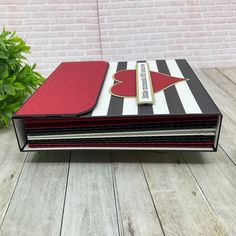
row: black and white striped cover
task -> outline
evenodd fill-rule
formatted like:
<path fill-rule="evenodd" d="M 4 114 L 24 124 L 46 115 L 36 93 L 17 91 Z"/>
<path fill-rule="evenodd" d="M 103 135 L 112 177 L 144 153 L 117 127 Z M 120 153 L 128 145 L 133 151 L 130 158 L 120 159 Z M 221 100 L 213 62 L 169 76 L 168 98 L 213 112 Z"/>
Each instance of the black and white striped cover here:
<path fill-rule="evenodd" d="M 109 67 L 97 105 L 93 111 L 85 115 L 86 116 L 96 117 L 101 116 L 110 116 L 151 115 L 170 115 L 201 114 L 206 115 L 219 114 L 220 112 L 185 59 L 178 59 L 176 60 L 147 60 L 151 71 L 158 72 L 181 78 L 188 78 L 189 80 L 180 82 L 162 91 L 155 93 L 155 105 L 138 105 L 135 97 L 125 97 L 125 98 L 113 96 L 110 92 L 112 85 L 116 83 L 113 79 L 113 75 L 117 72 L 122 70 L 135 69 L 137 61 L 119 62 L 115 62 L 109 63 Z"/>

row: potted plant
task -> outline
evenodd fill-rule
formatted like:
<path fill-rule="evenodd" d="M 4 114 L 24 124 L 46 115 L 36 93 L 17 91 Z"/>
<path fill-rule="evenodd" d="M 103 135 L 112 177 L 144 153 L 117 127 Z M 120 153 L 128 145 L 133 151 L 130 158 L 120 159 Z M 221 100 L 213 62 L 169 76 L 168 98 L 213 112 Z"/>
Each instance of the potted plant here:
<path fill-rule="evenodd" d="M 36 64 L 32 65 L 26 64 L 27 60 L 24 53 L 30 53 L 30 48 L 23 39 L 17 36 L 15 32 L 6 31 L 4 27 L 0 35 L 0 127 L 7 126 L 12 116 L 20 107 L 28 96 L 32 94 L 35 89 L 45 80 L 43 76 L 39 73 L 35 71 Z"/>

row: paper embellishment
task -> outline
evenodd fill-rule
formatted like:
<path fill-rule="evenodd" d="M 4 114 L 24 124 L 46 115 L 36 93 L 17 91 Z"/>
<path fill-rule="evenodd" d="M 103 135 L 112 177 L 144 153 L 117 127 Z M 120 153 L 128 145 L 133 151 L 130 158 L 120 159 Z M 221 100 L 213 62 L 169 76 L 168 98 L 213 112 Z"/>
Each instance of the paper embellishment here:
<path fill-rule="evenodd" d="M 139 104 L 154 104 L 154 100 L 152 82 L 149 68 L 147 62 L 137 62 L 136 69 L 136 95 L 138 103 Z"/>
<path fill-rule="evenodd" d="M 118 72 L 114 74 L 113 78 L 117 83 L 113 85 L 111 89 L 111 93 L 115 96 L 122 97 L 136 97 L 136 70 L 124 70 Z M 150 71 L 151 80 L 152 82 L 153 92 L 156 93 L 160 91 L 162 91 L 176 84 L 177 83 L 188 80 L 189 79 L 175 77 L 165 74 L 157 72 Z"/>

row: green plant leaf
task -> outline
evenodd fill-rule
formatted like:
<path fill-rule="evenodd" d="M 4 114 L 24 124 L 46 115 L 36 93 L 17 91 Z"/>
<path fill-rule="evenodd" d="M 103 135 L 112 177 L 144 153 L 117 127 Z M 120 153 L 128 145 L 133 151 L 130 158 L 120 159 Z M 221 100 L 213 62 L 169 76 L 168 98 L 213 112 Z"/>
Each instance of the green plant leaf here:
<path fill-rule="evenodd" d="M 0 95 L 0 101 L 4 100 L 6 97 L 5 95 Z"/>
<path fill-rule="evenodd" d="M 12 112 L 0 112 L 0 122 L 1 120 L 4 124 L 4 125 L 8 126 L 10 120 L 12 115 Z"/>
<path fill-rule="evenodd" d="M 12 33 L 10 37 L 11 38 L 12 38 L 16 35 L 16 31 L 12 32 Z"/>
<path fill-rule="evenodd" d="M 5 50 L 7 50 L 5 42 L 1 39 L 3 38 L 0 38 L 0 42 L 1 50 L 7 51 Z"/>
<path fill-rule="evenodd" d="M 13 83 L 16 79 L 15 75 L 11 76 L 13 77 L 7 77 L 9 78 L 5 79 L 5 82 L 4 80 L 5 84 L 7 84 L 12 85 Z"/>
<path fill-rule="evenodd" d="M 5 106 L 3 110 L 5 112 L 14 112 L 20 107 L 21 103 L 19 102 L 15 102 L 17 103 L 10 104 Z"/>
<path fill-rule="evenodd" d="M 1 63 L 0 66 L 0 80 L 3 80 L 9 76 L 8 68 L 7 64 L 3 63 Z"/>
<path fill-rule="evenodd" d="M 15 95 L 15 91 L 14 87 L 10 86 L 12 85 L 4 84 L 3 87 L 3 91 L 8 94 L 11 95 L 15 96 L 13 95 Z"/>
<path fill-rule="evenodd" d="M 28 59 L 25 57 L 26 56 L 21 55 L 19 55 L 19 59 L 26 60 Z"/>
<path fill-rule="evenodd" d="M 30 65 L 25 63 L 27 60 L 25 53 L 30 53 L 30 46 L 21 38 L 17 36 L 15 32 L 6 31 L 4 27 L 0 35 L 0 125 L 7 125 L 12 115 L 22 104 L 29 95 L 42 84 L 45 79 L 41 74 L 35 71 L 36 67 L 36 64 Z"/>
<path fill-rule="evenodd" d="M 33 90 L 32 91 L 31 87 L 25 87 L 25 91 L 30 94 L 32 94 Z"/>
<path fill-rule="evenodd" d="M 10 39 L 11 37 L 11 42 L 20 43 L 20 44 L 24 42 L 23 39 L 22 39 L 17 36 L 14 37 L 14 35 L 11 35 Z"/>
<path fill-rule="evenodd" d="M 8 56 L 3 53 L 5 52 L 0 51 L 0 59 L 8 59 Z"/>
<path fill-rule="evenodd" d="M 1 34 L 1 37 L 5 38 L 12 33 L 8 31 L 6 31 L 3 27 L 3 30 Z"/>
<path fill-rule="evenodd" d="M 14 82 L 13 87 L 14 85 L 15 90 L 23 90 L 26 88 L 19 82 Z"/>

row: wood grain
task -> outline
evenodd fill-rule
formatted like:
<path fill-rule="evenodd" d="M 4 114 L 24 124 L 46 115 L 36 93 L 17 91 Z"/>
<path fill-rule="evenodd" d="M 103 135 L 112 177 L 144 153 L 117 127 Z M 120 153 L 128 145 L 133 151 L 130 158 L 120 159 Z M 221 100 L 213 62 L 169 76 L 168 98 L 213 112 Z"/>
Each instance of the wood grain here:
<path fill-rule="evenodd" d="M 218 152 L 210 153 L 190 153 L 182 153 L 183 156 L 196 179 L 197 182 L 201 188 L 208 200 L 212 208 L 221 222 L 222 222 L 227 232 L 231 235 L 236 235 L 235 219 L 236 213 L 236 181 L 236 168 L 233 164 L 224 153 L 220 147 Z"/>
<path fill-rule="evenodd" d="M 221 73 L 217 70 L 213 68 L 204 68 L 206 69 L 201 69 L 206 75 L 210 80 L 223 90 L 224 90 L 226 94 L 227 94 L 233 98 L 236 99 L 236 94 L 234 88 L 236 89 L 236 87 L 234 83 L 230 80 L 228 79 Z"/>
<path fill-rule="evenodd" d="M 219 143 L 233 161 L 236 163 L 236 119 L 235 121 L 236 113 L 236 100 L 234 99 L 227 93 L 222 89 L 220 85 L 216 85 L 215 81 L 214 84 L 211 79 L 206 76 L 201 70 L 195 70 L 195 71 L 198 75 L 201 81 L 207 89 L 210 94 L 216 103 L 223 114 L 223 118 L 221 131 Z M 232 84 L 229 83 L 229 87 L 231 86 L 232 89 Z"/>
<path fill-rule="evenodd" d="M 16 140 L 14 131 L 12 125 L 8 128 L 0 129 L 0 225 L 1 225 L 12 197 L 16 185 L 23 166 L 26 158 L 26 153 L 21 153 L 18 148 Z"/>
<path fill-rule="evenodd" d="M 63 207 L 68 169 L 69 162 L 69 152 L 43 152 L 41 153 L 31 153 L 28 158 L 24 166 L 23 171 L 16 188 L 0 232 L 0 235 L 15 236 L 15 235 L 30 236 L 35 235 L 50 236 L 59 235 L 62 217 Z"/>
<path fill-rule="evenodd" d="M 231 96 L 219 85 L 219 86 L 214 83 L 214 80 L 209 78 L 208 77 L 207 75 L 203 73 L 204 72 L 199 69 L 196 69 L 194 70 L 200 80 L 206 89 L 207 91 L 213 99 L 216 104 L 220 109 L 222 111 L 229 117 L 232 117 L 232 121 L 236 124 L 235 118 L 233 117 L 236 117 L 236 100 Z"/>
<path fill-rule="evenodd" d="M 123 231 L 124 235 L 138 235 L 142 236 L 163 235 L 162 229 L 154 206 L 149 191 L 143 172 L 141 165 L 139 162 L 138 152 L 134 151 L 114 151 L 110 153 L 114 162 L 114 170 L 116 185 L 117 190 L 119 199 L 119 211 L 122 219 Z"/>
<path fill-rule="evenodd" d="M 216 68 L 219 72 L 223 74 L 226 78 L 230 80 L 236 85 L 236 68 L 234 67 L 229 67 L 227 68 Z"/>
<path fill-rule="evenodd" d="M 227 154 L 228 156 L 234 163 L 236 166 L 236 126 L 235 124 L 229 117 L 225 116 L 223 118 L 221 130 L 220 136 L 219 143 L 222 148 Z"/>
<path fill-rule="evenodd" d="M 116 208 L 113 185 L 112 172 L 112 167 L 109 156 L 109 152 L 102 151 L 98 152 L 94 151 L 79 151 L 77 152 L 72 152 L 72 156 L 68 181 L 68 184 L 63 222 L 62 229 L 62 235 L 108 235 L 106 236 L 114 235 L 114 236 L 119 234 L 117 221 Z"/>
<path fill-rule="evenodd" d="M 166 235 L 219 235 L 223 234 L 224 236 L 225 231 L 221 223 L 217 219 L 212 210 L 206 204 L 207 201 L 195 181 L 185 162 L 184 163 L 179 153 L 175 152 L 169 153 L 147 152 L 140 153 L 143 164 L 144 172 L 148 182 L 153 199 L 161 221 L 164 231 Z M 200 161 L 196 156 L 196 162 Z"/>

